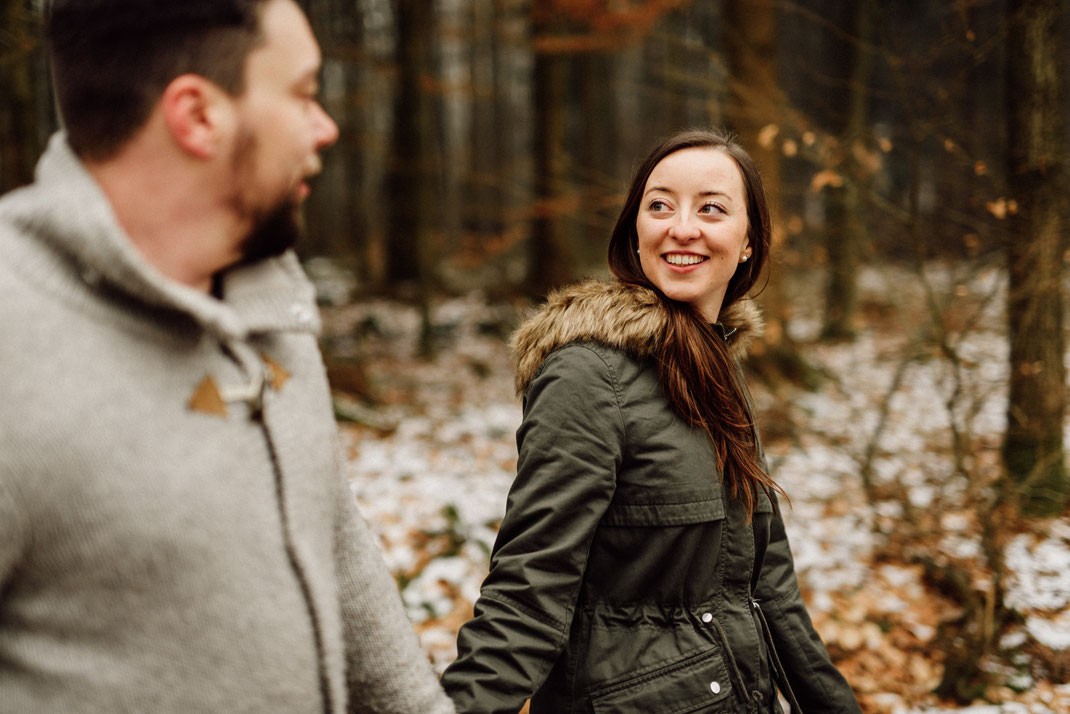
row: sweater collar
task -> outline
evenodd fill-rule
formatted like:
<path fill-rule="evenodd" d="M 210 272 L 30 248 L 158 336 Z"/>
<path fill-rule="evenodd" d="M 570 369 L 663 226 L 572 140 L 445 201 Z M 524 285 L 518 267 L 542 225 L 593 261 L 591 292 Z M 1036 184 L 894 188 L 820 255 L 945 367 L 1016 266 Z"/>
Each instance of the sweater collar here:
<path fill-rule="evenodd" d="M 637 358 L 652 356 L 666 325 L 667 315 L 657 295 L 651 290 L 618 282 L 586 281 L 551 293 L 544 305 L 518 328 L 511 341 L 516 370 L 515 386 L 519 394 L 523 393 L 550 352 L 571 342 L 588 340 L 621 350 Z M 736 360 L 743 357 L 751 340 L 760 334 L 764 326 L 760 310 L 752 299 L 740 300 L 721 312 L 720 321 L 712 326 L 725 341 L 731 357 Z"/>
<path fill-rule="evenodd" d="M 29 234 L 37 236 L 70 259 L 82 280 L 91 284 L 100 282 L 144 304 L 187 314 L 220 339 L 246 339 L 252 334 L 276 331 L 318 332 L 320 326 L 314 291 L 293 253 L 228 270 L 222 277 L 222 300 L 165 277 L 142 257 L 121 227 L 105 194 L 69 147 L 63 132 L 54 135 L 38 165 L 34 184 L 19 193 L 15 218 Z"/>

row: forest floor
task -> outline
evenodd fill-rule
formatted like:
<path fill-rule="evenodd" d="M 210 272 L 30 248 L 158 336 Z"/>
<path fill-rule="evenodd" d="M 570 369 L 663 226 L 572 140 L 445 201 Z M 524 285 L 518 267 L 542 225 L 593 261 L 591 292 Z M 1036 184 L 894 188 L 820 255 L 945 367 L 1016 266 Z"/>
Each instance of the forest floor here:
<path fill-rule="evenodd" d="M 1007 360 L 1001 277 L 994 270 L 965 276 L 939 268 L 924 276 L 868 270 L 862 277 L 863 324 L 855 340 L 829 344 L 818 341 L 820 300 L 799 298 L 788 331 L 819 378 L 810 389 L 753 375 L 750 381 L 773 475 L 792 499 L 785 518 L 803 593 L 817 629 L 868 713 L 907 714 L 966 712 L 973 714 L 1070 712 L 1070 515 L 1040 521 L 1011 517 L 992 507 L 992 485 L 999 476 L 999 445 L 1005 420 Z M 455 632 L 472 612 L 516 465 L 515 431 L 521 418 L 504 338 L 524 311 L 522 306 L 490 303 L 477 295 L 437 302 L 432 312 L 436 353 L 432 360 L 418 357 L 418 310 L 398 302 L 370 300 L 325 307 L 325 346 L 339 384 L 346 382 L 347 359 L 360 363 L 349 386 L 366 398 L 339 395 L 339 411 L 355 417 L 341 422 L 348 472 L 359 505 L 379 537 L 423 646 L 439 672 L 455 657 Z M 972 642 L 986 642 L 982 656 L 973 663 L 975 688 L 960 696 L 960 704 L 935 696 L 949 651 L 966 648 Z M 927 313 L 923 285 L 932 285 L 936 309 Z M 788 294 L 818 295 L 817 285 L 802 285 Z M 1006 611 L 996 607 L 1001 590 Z"/>

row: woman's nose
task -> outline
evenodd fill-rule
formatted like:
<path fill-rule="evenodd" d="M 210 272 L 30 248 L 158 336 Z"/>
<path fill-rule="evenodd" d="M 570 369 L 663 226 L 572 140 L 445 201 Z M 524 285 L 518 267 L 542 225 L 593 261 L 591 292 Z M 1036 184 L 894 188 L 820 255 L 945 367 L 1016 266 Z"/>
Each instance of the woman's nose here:
<path fill-rule="evenodd" d="M 669 229 L 670 236 L 681 241 L 689 241 L 697 238 L 700 234 L 699 228 L 694 221 L 685 215 L 678 218 L 673 222 Z"/>

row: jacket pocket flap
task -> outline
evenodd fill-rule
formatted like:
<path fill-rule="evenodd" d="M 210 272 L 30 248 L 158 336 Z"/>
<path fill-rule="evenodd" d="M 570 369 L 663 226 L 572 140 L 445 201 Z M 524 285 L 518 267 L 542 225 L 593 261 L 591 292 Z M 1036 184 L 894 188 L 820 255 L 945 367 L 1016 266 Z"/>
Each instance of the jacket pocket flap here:
<path fill-rule="evenodd" d="M 617 503 L 609 506 L 600 524 L 608 526 L 670 526 L 687 525 L 724 519 L 725 509 L 722 499 L 711 499 L 682 503 L 661 503 L 653 504 Z"/>
<path fill-rule="evenodd" d="M 637 712 L 657 712 L 661 714 L 680 714 L 702 710 L 728 697 L 731 692 L 731 685 L 723 658 L 715 649 L 687 657 L 664 667 L 600 689 L 592 694 L 591 701 L 594 714 L 633 714 Z"/>

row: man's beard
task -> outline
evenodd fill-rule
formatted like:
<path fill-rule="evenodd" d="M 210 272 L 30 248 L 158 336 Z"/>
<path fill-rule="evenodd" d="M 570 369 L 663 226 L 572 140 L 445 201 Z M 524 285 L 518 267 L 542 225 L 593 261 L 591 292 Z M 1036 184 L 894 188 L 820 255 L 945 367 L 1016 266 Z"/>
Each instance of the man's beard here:
<path fill-rule="evenodd" d="M 295 196 L 291 194 L 286 196 L 268 211 L 259 212 L 254 218 L 253 227 L 242 243 L 240 263 L 247 264 L 281 255 L 293 247 L 301 237 L 303 230 L 299 206 Z"/>
<path fill-rule="evenodd" d="M 251 227 L 249 232 L 241 244 L 238 264 L 249 264 L 281 255 L 293 247 L 302 236 L 303 231 L 297 187 L 295 187 L 268 207 L 257 207 L 252 198 L 240 193 L 234 198 L 235 208 L 239 214 L 247 218 Z M 255 186 L 257 139 L 250 131 L 238 138 L 232 162 L 234 168 L 235 184 L 238 188 Z"/>

